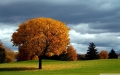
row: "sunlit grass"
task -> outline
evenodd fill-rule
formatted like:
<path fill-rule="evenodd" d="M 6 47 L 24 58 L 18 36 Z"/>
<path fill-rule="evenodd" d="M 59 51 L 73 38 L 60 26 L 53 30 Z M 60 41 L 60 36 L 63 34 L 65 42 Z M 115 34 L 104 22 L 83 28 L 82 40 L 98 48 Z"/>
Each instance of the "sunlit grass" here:
<path fill-rule="evenodd" d="M 47 74 L 52 75 L 99 75 L 101 73 L 120 73 L 120 60 L 118 59 L 106 59 L 104 60 L 93 60 L 77 61 L 64 61 L 48 60 L 43 60 L 42 63 L 43 63 L 42 65 L 43 69 L 42 70 L 38 70 L 38 62 L 37 60 L 33 61 L 26 61 L 20 62 L 8 63 L 0 64 L 0 75 L 6 75 L 4 74 L 13 75 L 11 74 L 24 75 L 26 74 L 31 75 L 49 75 Z"/>
<path fill-rule="evenodd" d="M 32 61 L 22 61 L 24 62 L 20 62 L 8 63 L 0 64 L 0 67 L 5 68 L 18 67 L 18 68 L 21 67 L 28 67 L 26 68 L 31 67 L 37 68 L 38 65 L 35 63 L 36 64 L 32 63 L 30 62 Z"/>
<path fill-rule="evenodd" d="M 60 62 L 56 63 L 56 62 L 53 64 L 44 64 L 43 66 L 43 70 L 57 70 L 66 69 L 77 68 L 79 66 L 80 68 L 80 64 L 73 64 L 77 62 L 73 61 L 74 62 L 66 61 L 67 62 L 64 61 L 62 62 Z"/>
<path fill-rule="evenodd" d="M 79 66 L 80 68 L 80 64 L 79 63 L 75 64 L 73 64 L 79 61 L 62 61 L 48 60 L 44 60 L 41 62 L 43 62 L 42 66 L 42 70 L 59 70 L 64 69 L 77 68 Z M 34 60 L 36 61 L 26 61 L 13 63 L 9 63 L 1 64 L 1 67 L 4 68 L 12 68 L 10 67 L 15 68 L 23 68 L 21 67 L 28 68 L 38 68 L 38 61 Z M 81 66 L 82 66 L 82 65 L 81 64 Z"/>

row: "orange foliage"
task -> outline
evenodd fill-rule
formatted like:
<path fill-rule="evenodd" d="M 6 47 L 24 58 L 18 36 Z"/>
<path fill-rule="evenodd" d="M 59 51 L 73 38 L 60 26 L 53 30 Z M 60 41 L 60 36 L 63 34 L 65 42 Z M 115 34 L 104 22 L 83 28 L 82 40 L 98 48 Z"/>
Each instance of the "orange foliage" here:
<path fill-rule="evenodd" d="M 15 58 L 15 54 L 11 49 L 7 48 L 5 49 L 6 55 L 6 62 L 14 62 Z"/>
<path fill-rule="evenodd" d="M 108 59 L 109 55 L 108 54 L 105 50 L 103 50 L 99 53 L 100 59 Z"/>
<path fill-rule="evenodd" d="M 20 46 L 19 49 L 18 57 L 18 61 L 19 61 L 31 60 L 31 55 L 28 55 L 30 54 L 26 51 L 28 51 L 26 47 L 22 46 Z"/>
<path fill-rule="evenodd" d="M 38 56 L 36 55 L 35 54 L 32 58 L 32 60 L 38 60 Z"/>
<path fill-rule="evenodd" d="M 73 61 L 77 60 L 77 55 L 76 51 L 72 45 L 70 45 L 67 49 L 67 56 L 68 60 Z"/>
<path fill-rule="evenodd" d="M 55 55 L 59 55 L 64 51 L 66 50 L 66 47 L 69 43 L 69 35 L 68 33 L 70 29 L 64 24 L 66 23 L 60 22 L 60 21 L 49 18 L 33 18 L 35 19 L 27 20 L 29 21 L 22 23 L 24 24 L 19 25 L 19 27 L 16 32 L 13 33 L 11 41 L 12 41 L 14 46 L 18 46 L 20 55 L 22 58 L 26 57 L 26 59 L 30 59 L 29 56 L 37 55 L 38 56 L 44 56 L 45 54 L 50 56 Z M 24 55 L 27 54 L 28 58 Z"/>

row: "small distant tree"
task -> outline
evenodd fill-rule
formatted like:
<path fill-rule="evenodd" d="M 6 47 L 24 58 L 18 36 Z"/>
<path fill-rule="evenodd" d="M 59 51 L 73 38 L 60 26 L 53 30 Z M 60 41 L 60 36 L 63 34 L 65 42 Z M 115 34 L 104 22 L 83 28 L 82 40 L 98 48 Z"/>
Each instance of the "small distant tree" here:
<path fill-rule="evenodd" d="M 95 44 L 93 42 L 91 43 L 90 44 L 87 51 L 86 58 L 87 59 L 89 60 L 98 59 L 99 57 Z"/>
<path fill-rule="evenodd" d="M 5 49 L 0 39 L 0 63 L 4 63 L 6 58 Z"/>
<path fill-rule="evenodd" d="M 67 52 L 68 60 L 71 61 L 76 61 L 77 59 L 77 55 L 76 51 L 72 45 L 71 45 L 67 48 Z"/>
<path fill-rule="evenodd" d="M 11 49 L 7 48 L 5 50 L 6 55 L 6 59 L 5 62 L 14 62 L 15 58 L 15 54 Z"/>
<path fill-rule="evenodd" d="M 99 53 L 100 59 L 108 59 L 109 55 L 108 55 L 107 51 L 103 50 Z"/>
<path fill-rule="evenodd" d="M 36 55 L 35 55 L 30 59 L 34 60 L 38 60 L 38 56 Z"/>
<path fill-rule="evenodd" d="M 69 47 L 68 45 L 67 52 L 63 52 L 60 56 L 60 59 L 64 61 L 76 61 L 77 59 L 77 55 L 76 51 L 72 45 L 70 45 Z"/>
<path fill-rule="evenodd" d="M 114 58 L 118 58 L 117 53 L 116 55 L 115 50 L 112 49 L 110 53 L 109 52 L 109 57 L 110 59 Z"/>

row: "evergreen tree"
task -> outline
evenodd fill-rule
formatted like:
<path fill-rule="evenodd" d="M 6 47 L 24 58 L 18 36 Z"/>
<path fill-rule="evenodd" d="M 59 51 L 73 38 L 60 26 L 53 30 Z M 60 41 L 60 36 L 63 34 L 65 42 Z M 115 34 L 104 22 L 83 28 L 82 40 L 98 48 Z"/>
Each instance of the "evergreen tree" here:
<path fill-rule="evenodd" d="M 109 54 L 109 58 L 118 58 L 118 57 L 114 50 L 112 49 L 110 53 Z"/>
<path fill-rule="evenodd" d="M 87 59 L 89 60 L 98 59 L 99 57 L 95 44 L 93 42 L 91 43 L 90 44 L 87 51 L 86 58 Z"/>

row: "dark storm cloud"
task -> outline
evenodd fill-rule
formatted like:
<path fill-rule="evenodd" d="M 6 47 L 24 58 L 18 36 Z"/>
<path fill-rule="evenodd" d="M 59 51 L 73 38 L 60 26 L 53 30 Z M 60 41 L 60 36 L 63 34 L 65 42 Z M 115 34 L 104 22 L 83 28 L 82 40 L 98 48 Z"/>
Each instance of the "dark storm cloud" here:
<path fill-rule="evenodd" d="M 109 32 L 113 33 L 116 32 L 120 32 L 120 22 L 108 22 L 104 23 L 93 23 L 89 25 L 90 28 L 96 30 L 102 29 L 100 30 L 104 32 L 102 33 L 106 32 L 104 33 Z"/>
<path fill-rule="evenodd" d="M 3 5 L 0 6 L 1 11 L 0 14 L 1 18 L 0 19 L 1 22 L 6 22 L 4 23 L 9 22 L 13 22 L 14 23 L 15 22 L 24 21 L 33 17 L 37 17 L 46 15 L 47 12 L 48 14 L 49 8 L 48 8 L 46 12 L 46 8 L 45 5 L 39 2 L 38 3 L 36 2 L 34 3 L 30 1 L 31 2 L 27 1 L 22 1 L 24 2 L 20 1 L 22 2 L 14 2 L 9 4 Z"/>
<path fill-rule="evenodd" d="M 82 52 L 82 50 L 87 50 L 87 48 L 90 42 L 94 42 L 95 43 L 97 47 L 106 48 L 104 49 L 109 49 L 109 47 L 113 48 L 113 47 L 119 50 L 119 42 L 120 42 L 118 38 L 120 37 L 120 0 L 78 0 L 11 0 L 13 1 L 7 0 L 2 0 L 0 3 L 0 30 L 5 32 L 1 32 L 0 34 L 2 37 L 0 37 L 0 39 L 2 39 L 6 45 L 6 46 L 10 47 L 11 43 L 6 43 L 9 41 L 10 41 L 11 37 L 7 35 L 12 35 L 12 34 L 16 29 L 18 25 L 19 24 L 29 19 L 39 17 L 48 17 L 56 19 L 62 21 L 66 23 L 69 28 L 70 26 L 71 30 L 70 35 L 71 43 L 73 43 L 75 48 L 79 50 L 80 47 Z M 10 39 L 6 41 L 7 38 Z M 7 34 L 5 35 L 3 36 L 3 34 Z M 5 29 L 6 27 L 7 29 L 7 30 Z M 11 30 L 11 32 L 8 31 Z M 12 48 L 15 49 L 17 48 Z"/>
<path fill-rule="evenodd" d="M 24 2 L 20 1 L 22 2 L 16 2 L 5 5 L 1 5 L 0 8 L 1 12 L 0 13 L 1 19 L 0 17 L 0 22 L 6 22 L 4 23 L 9 22 L 19 22 L 24 21 L 31 18 L 36 17 L 49 17 L 62 20 L 63 19 L 65 18 L 67 20 L 66 18 L 69 18 L 69 16 L 68 12 L 71 12 L 71 7 L 73 6 L 69 6 L 63 5 L 64 6 L 59 5 L 46 3 L 42 1 L 34 1 L 36 2 L 30 1 L 22 1 Z"/>
<path fill-rule="evenodd" d="M 119 21 L 118 16 L 120 16 L 119 14 L 119 10 L 118 8 L 110 10 L 102 10 L 98 8 L 100 8 L 100 4 L 97 5 L 96 1 L 93 0 L 89 1 L 84 1 L 82 0 L 79 2 L 78 3 L 72 0 L 73 1 L 69 1 L 68 2 L 69 3 L 64 3 L 64 0 L 63 3 L 60 3 L 58 0 L 58 2 L 54 0 L 50 2 L 49 0 L 39 0 L 41 1 L 35 0 L 34 1 L 30 0 L 22 1 L 24 0 L 19 0 L 14 2 L 12 2 L 0 5 L 0 22 L 5 22 L 3 23 L 10 22 L 22 22 L 27 20 L 28 19 L 36 17 L 49 17 L 54 18 L 60 20 L 69 24 L 85 23 L 96 22 L 106 22 L 110 20 L 115 21 L 113 22 L 117 22 Z M 112 17 L 114 18 L 109 18 Z M 67 0 L 66 1 L 66 2 L 68 1 Z M 75 0 L 77 1 L 79 0 Z"/>

